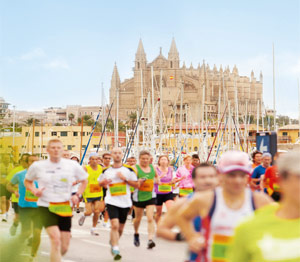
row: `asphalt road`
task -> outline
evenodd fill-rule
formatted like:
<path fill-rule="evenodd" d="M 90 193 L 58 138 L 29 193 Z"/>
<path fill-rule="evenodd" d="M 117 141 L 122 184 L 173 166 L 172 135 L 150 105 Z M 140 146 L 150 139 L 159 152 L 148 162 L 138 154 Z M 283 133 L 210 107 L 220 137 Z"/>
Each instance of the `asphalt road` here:
<path fill-rule="evenodd" d="M 160 261 L 166 261 L 179 262 L 183 261 L 186 256 L 186 244 L 182 243 L 165 241 L 161 239 L 155 239 L 156 247 L 152 250 L 147 250 L 147 223 L 145 217 L 144 217 L 141 224 L 140 231 L 140 237 L 141 243 L 140 247 L 135 247 L 133 244 L 133 226 L 130 219 L 127 220 L 123 236 L 120 241 L 120 249 L 122 257 L 122 261 L 135 262 L 141 261 L 145 262 Z M 75 214 L 73 218 L 72 237 L 69 250 L 63 258 L 63 262 L 100 262 L 113 261 L 110 251 L 109 240 L 109 229 L 102 226 L 102 221 L 97 226 L 97 231 L 100 236 L 91 236 L 90 231 L 92 221 L 91 216 L 87 218 L 83 226 L 78 226 L 78 219 L 81 214 Z M 42 238 L 37 261 L 44 262 L 50 261 L 50 242 L 44 229 L 42 233 Z M 0 221 L 0 232 L 2 240 L 6 243 L 14 242 L 14 238 L 9 235 L 9 228 L 12 223 L 13 212 L 10 212 L 8 223 Z M 22 252 L 21 259 L 8 260 L 11 262 L 27 262 L 29 257 L 30 248 L 26 247 Z M 12 244 L 11 249 L 15 250 L 16 245 Z M 6 262 L 1 259 L 1 253 L 0 256 L 0 262 Z M 19 230 L 18 228 L 17 235 Z"/>

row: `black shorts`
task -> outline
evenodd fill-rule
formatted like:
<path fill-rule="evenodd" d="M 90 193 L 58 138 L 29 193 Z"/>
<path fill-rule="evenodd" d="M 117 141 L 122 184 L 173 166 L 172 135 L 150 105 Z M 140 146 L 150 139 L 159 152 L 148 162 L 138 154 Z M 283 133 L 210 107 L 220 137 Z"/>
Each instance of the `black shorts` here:
<path fill-rule="evenodd" d="M 31 224 L 33 224 L 33 228 L 36 229 L 42 229 L 42 225 L 40 217 L 40 213 L 38 208 L 25 208 L 19 207 L 20 220 L 22 228 L 22 232 L 26 231 L 31 229 Z"/>
<path fill-rule="evenodd" d="M 60 231 L 65 231 L 70 232 L 71 230 L 71 225 L 72 217 L 63 217 L 49 211 L 48 207 L 39 207 L 39 213 L 41 220 L 42 226 L 46 228 L 52 226 L 58 226 Z"/>
<path fill-rule="evenodd" d="M 156 198 L 152 198 L 152 199 L 145 201 L 137 202 L 133 201 L 133 205 L 138 208 L 145 208 L 150 205 L 156 205 Z"/>
<path fill-rule="evenodd" d="M 156 205 L 158 206 L 162 206 L 163 204 L 164 203 L 170 200 L 174 201 L 173 200 L 173 193 L 171 192 L 167 194 L 157 194 L 156 199 Z"/>
<path fill-rule="evenodd" d="M 12 207 L 14 210 L 15 214 L 19 214 L 19 207 L 17 202 L 12 202 Z"/>
<path fill-rule="evenodd" d="M 126 220 L 127 220 L 127 216 L 130 209 L 131 208 L 121 208 L 113 205 L 107 204 L 106 205 L 107 209 L 110 220 L 115 219 L 119 219 L 119 223 L 121 224 L 125 224 Z"/>
<path fill-rule="evenodd" d="M 103 186 L 103 200 L 106 196 L 107 188 L 104 188 Z"/>
<path fill-rule="evenodd" d="M 96 197 L 94 198 L 86 198 L 86 202 L 88 203 L 98 201 L 102 201 L 102 197 Z"/>
<path fill-rule="evenodd" d="M 12 193 L 7 190 L 5 185 L 1 184 L 0 185 L 0 197 L 1 197 L 5 196 L 7 201 L 8 200 L 9 200 L 12 194 Z"/>

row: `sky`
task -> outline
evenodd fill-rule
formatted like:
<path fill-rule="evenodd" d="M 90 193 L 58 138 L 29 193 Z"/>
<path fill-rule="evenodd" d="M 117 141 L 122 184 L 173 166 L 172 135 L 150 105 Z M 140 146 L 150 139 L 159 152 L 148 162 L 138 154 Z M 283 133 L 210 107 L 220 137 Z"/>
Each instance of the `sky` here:
<path fill-rule="evenodd" d="M 286 115 L 298 119 L 298 93 L 297 80 L 300 76 L 300 1 L 292 0 L 211 1 L 189 0 L 184 1 L 168 0 L 137 1 L 133 0 L 106 1 L 96 0 L 83 1 L 75 0 L 14 0 L 8 1 L 0 0 L 0 96 L 19 110 L 30 110 L 41 111 L 45 108 L 53 106 L 65 107 L 67 105 L 101 105 L 101 86 L 103 82 L 107 102 L 114 62 L 117 64 L 121 80 L 132 77 L 132 69 L 139 39 L 142 39 L 148 62 L 152 61 L 159 53 L 160 46 L 166 58 L 174 36 L 181 61 L 189 67 L 192 62 L 195 67 L 204 60 L 212 67 L 215 63 L 219 67 L 229 65 L 230 69 L 236 64 L 240 74 L 250 76 L 252 69 L 258 79 L 261 70 L 264 76 L 264 102 L 266 107 L 273 108 L 273 72 L 272 43 L 275 48 L 275 69 L 276 107 L 278 114 Z"/>

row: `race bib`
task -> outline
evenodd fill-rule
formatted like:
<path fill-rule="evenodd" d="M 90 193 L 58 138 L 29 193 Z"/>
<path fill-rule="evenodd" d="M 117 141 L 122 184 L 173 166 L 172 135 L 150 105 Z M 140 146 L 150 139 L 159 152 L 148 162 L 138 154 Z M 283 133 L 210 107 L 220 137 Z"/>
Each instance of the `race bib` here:
<path fill-rule="evenodd" d="M 110 192 L 111 196 L 117 196 L 126 195 L 127 193 L 127 187 L 125 182 L 121 182 L 123 183 L 118 183 L 110 184 L 109 187 Z"/>
<path fill-rule="evenodd" d="M 132 194 L 135 190 L 135 188 L 131 186 L 130 189 L 130 190 Z"/>
<path fill-rule="evenodd" d="M 101 186 L 98 184 L 91 184 L 89 185 L 90 187 L 90 193 L 97 193 L 101 192 Z"/>
<path fill-rule="evenodd" d="M 38 198 L 38 197 L 35 196 L 31 191 L 27 190 L 26 189 L 25 196 L 25 200 L 29 202 L 37 202 Z"/>
<path fill-rule="evenodd" d="M 69 200 L 66 202 L 55 203 L 51 202 L 49 204 L 49 211 L 58 215 L 62 217 L 71 217 L 72 215 L 72 211 Z"/>
<path fill-rule="evenodd" d="M 151 192 L 153 191 L 154 183 L 155 182 L 151 179 L 147 179 L 141 186 L 139 189 L 140 191 Z"/>
<path fill-rule="evenodd" d="M 185 196 L 189 195 L 189 194 L 193 193 L 193 188 L 180 188 L 179 193 L 179 195 L 184 197 Z"/>
<path fill-rule="evenodd" d="M 168 193 L 172 191 L 172 185 L 170 184 L 165 183 L 165 184 L 158 185 L 158 192 L 163 193 Z"/>
<path fill-rule="evenodd" d="M 227 250 L 232 238 L 231 236 L 217 235 L 213 235 L 212 253 L 212 262 L 222 261 L 223 262 L 227 262 L 227 253 L 226 255 Z"/>

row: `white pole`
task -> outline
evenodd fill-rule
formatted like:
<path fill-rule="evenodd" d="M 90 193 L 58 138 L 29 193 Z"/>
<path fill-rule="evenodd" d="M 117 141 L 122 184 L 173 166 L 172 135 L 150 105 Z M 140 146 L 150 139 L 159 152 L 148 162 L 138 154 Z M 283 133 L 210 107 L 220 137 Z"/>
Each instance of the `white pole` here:
<path fill-rule="evenodd" d="M 102 128 L 101 128 L 103 132 L 104 124 L 104 91 L 103 82 L 101 83 L 102 97 L 101 101 L 102 107 L 102 113 L 101 124 Z M 106 145 L 104 142 L 105 146 L 104 147 L 106 151 Z M 100 146 L 101 148 L 101 145 Z"/>
<path fill-rule="evenodd" d="M 144 97 L 143 90 L 144 92 L 143 87 L 143 77 L 142 68 L 141 71 L 141 109 L 142 111 Z M 144 125 L 143 112 L 141 117 L 142 123 L 142 137 L 143 139 L 142 146 L 144 150 L 145 143 L 144 145 L 145 135 Z"/>
<path fill-rule="evenodd" d="M 263 103 L 261 100 L 261 111 L 262 123 L 263 133 L 265 128 L 264 123 L 264 114 Z"/>
<path fill-rule="evenodd" d="M 13 138 L 12 145 L 14 148 L 15 142 L 15 110 L 16 106 L 14 104 L 13 108 L 14 112 L 13 110 Z"/>
<path fill-rule="evenodd" d="M 116 118 L 115 133 L 116 134 L 115 137 L 115 146 L 118 147 L 118 128 L 119 124 L 118 126 L 119 116 L 119 88 L 117 88 L 117 103 Z"/>
<path fill-rule="evenodd" d="M 257 132 L 259 132 L 259 104 L 260 106 L 259 100 L 257 100 Z"/>
<path fill-rule="evenodd" d="M 162 125 L 163 121 L 162 123 L 163 119 L 163 109 L 162 94 L 163 96 L 162 91 L 162 69 L 160 72 L 160 135 L 164 134 L 163 133 L 163 123 Z"/>
<path fill-rule="evenodd" d="M 185 104 L 185 108 L 186 122 L 185 120 L 186 124 L 185 122 L 186 128 L 185 140 L 186 142 L 186 152 L 188 152 L 188 121 L 187 108 L 187 104 Z"/>
<path fill-rule="evenodd" d="M 299 82 L 299 78 L 297 79 L 298 87 L 298 100 L 299 106 L 298 104 L 299 109 L 298 116 L 299 132 L 299 136 L 297 137 L 300 137 L 300 89 Z"/>
<path fill-rule="evenodd" d="M 275 61 L 274 46 L 274 42 L 273 45 L 273 102 L 274 118 L 274 131 L 277 131 L 276 124 L 276 111 L 275 96 Z"/>
<path fill-rule="evenodd" d="M 182 134 L 182 119 L 183 103 L 183 81 L 181 81 L 181 92 L 180 107 L 180 129 L 179 144 L 179 153 L 180 151 L 179 158 L 179 163 L 181 166 L 181 150 Z"/>

